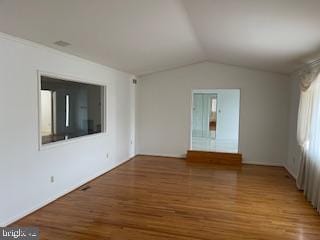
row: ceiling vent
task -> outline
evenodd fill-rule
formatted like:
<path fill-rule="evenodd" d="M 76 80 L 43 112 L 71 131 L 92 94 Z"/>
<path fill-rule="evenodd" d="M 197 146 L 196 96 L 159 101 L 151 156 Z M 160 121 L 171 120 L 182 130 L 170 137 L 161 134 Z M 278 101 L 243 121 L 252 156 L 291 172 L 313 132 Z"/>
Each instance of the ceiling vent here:
<path fill-rule="evenodd" d="M 66 47 L 72 45 L 70 43 L 60 40 L 61 41 L 54 42 L 54 44 L 59 46 L 62 47 Z"/>

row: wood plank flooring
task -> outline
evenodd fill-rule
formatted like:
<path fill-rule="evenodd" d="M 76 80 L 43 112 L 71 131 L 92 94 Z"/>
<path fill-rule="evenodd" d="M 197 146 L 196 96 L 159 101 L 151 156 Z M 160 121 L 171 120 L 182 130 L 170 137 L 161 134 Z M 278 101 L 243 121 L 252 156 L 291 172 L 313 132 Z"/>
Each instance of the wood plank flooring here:
<path fill-rule="evenodd" d="M 302 193 L 297 190 L 294 182 L 283 168 L 246 165 L 240 167 L 232 166 L 215 166 L 203 163 L 189 163 L 181 159 L 139 156 L 88 184 L 90 188 L 85 191 L 77 190 L 18 222 L 13 226 L 40 226 L 41 239 L 64 240 L 108 239 L 123 240 L 130 239 L 147 240 L 226 239 L 231 240 L 235 239 L 274 240 L 283 239 L 320 240 L 320 217 L 304 198 Z"/>

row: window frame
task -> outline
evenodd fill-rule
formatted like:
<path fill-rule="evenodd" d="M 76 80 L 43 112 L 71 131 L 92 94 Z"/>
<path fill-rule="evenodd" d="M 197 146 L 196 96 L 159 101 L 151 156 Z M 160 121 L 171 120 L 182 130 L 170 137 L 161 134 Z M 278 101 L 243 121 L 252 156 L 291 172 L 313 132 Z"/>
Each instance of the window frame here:
<path fill-rule="evenodd" d="M 107 135 L 108 131 L 107 119 L 108 115 L 107 108 L 107 104 L 108 88 L 106 82 L 90 80 L 88 80 L 73 76 L 69 76 L 45 71 L 37 70 L 37 104 L 38 120 L 37 124 L 38 136 L 38 150 L 41 151 L 47 149 L 64 146 L 64 145 L 69 144 L 85 141 L 96 138 L 102 137 Z M 95 85 L 99 86 L 103 88 L 103 98 L 102 105 L 103 103 L 102 111 L 101 115 L 103 119 L 101 121 L 102 125 L 101 132 L 88 135 L 81 136 L 73 138 L 62 140 L 55 142 L 44 144 L 42 144 L 41 123 L 41 77 L 43 76 L 54 78 L 65 81 L 82 83 L 87 84 Z"/>

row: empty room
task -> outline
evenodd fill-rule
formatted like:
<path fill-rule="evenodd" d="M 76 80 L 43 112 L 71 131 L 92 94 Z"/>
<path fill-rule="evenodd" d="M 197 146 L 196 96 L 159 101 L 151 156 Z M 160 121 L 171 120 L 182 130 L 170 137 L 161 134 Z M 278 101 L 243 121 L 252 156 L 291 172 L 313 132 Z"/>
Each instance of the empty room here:
<path fill-rule="evenodd" d="M 89 0 L 0 0 L 0 239 L 61 240 L 240 240 L 320 240 L 320 0 Z"/>

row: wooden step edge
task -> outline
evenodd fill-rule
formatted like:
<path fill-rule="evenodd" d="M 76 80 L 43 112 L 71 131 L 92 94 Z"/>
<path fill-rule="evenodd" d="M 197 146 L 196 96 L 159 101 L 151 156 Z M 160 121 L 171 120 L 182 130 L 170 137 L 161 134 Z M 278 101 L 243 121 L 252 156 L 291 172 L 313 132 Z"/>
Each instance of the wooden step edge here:
<path fill-rule="evenodd" d="M 186 160 L 189 162 L 196 162 L 209 163 L 223 165 L 241 165 L 242 163 L 242 154 L 240 153 L 217 152 L 215 152 L 201 151 L 195 150 L 188 150 Z"/>

